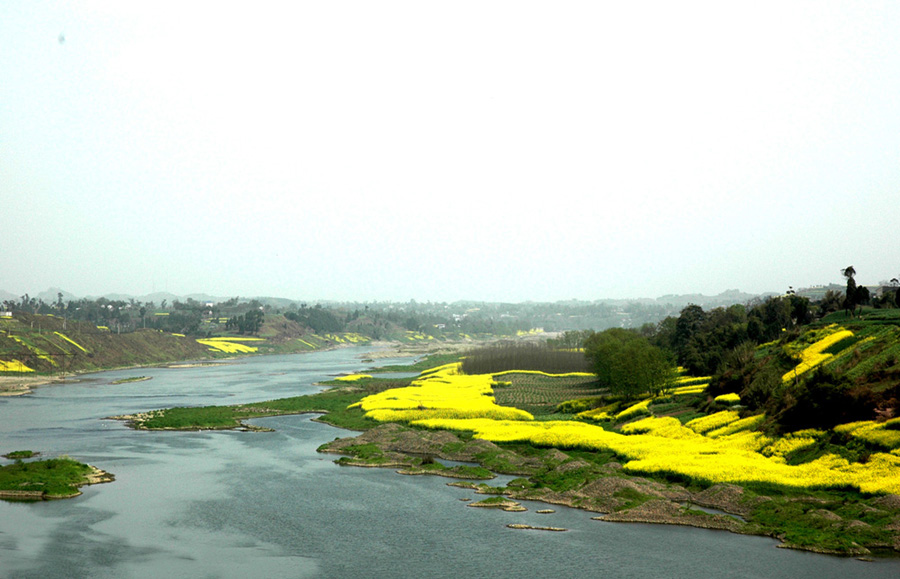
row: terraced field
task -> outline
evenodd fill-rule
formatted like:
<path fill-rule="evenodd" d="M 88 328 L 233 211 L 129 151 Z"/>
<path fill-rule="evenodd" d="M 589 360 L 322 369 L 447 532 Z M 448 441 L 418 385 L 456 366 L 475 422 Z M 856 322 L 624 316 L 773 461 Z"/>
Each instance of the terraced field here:
<path fill-rule="evenodd" d="M 496 381 L 493 392 L 497 404 L 503 406 L 513 406 L 524 410 L 536 416 L 551 414 L 557 405 L 565 401 L 599 396 L 602 392 L 596 386 L 596 378 L 592 376 L 548 376 L 536 373 L 503 373 L 494 377 Z"/>

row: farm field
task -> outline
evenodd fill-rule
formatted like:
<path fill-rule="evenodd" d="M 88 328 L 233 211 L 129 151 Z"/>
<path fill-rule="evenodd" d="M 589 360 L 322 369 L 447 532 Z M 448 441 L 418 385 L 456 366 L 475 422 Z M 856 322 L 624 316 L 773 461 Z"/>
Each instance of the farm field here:
<path fill-rule="evenodd" d="M 550 376 L 538 373 L 520 372 L 512 371 L 493 375 L 495 380 L 493 392 L 496 403 L 501 406 L 513 406 L 526 411 L 537 417 L 553 414 L 558 405 L 568 400 L 589 398 L 599 396 L 595 376 L 570 375 Z"/>

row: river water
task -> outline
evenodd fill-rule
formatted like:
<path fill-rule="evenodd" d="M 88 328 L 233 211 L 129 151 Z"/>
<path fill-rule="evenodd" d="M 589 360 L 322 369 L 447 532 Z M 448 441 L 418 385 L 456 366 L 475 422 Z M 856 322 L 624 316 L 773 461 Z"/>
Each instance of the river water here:
<path fill-rule="evenodd" d="M 84 494 L 74 499 L 33 503 L 0 502 L 0 578 L 282 577 L 546 577 L 675 578 L 722 577 L 795 578 L 900 577 L 900 560 L 867 562 L 778 549 L 771 539 L 673 526 L 606 523 L 591 519 L 591 513 L 558 507 L 553 515 L 534 512 L 548 506 L 529 502 L 525 513 L 468 508 L 463 500 L 484 498 L 466 490 L 447 486 L 448 478 L 400 476 L 391 470 L 338 467 L 334 456 L 316 453 L 318 445 L 352 433 L 312 421 L 310 415 L 275 417 L 255 420 L 276 432 L 137 432 L 106 416 L 174 406 L 239 403 L 316 392 L 315 382 L 343 372 L 363 371 L 365 347 L 297 355 L 247 358 L 219 366 L 122 370 L 83 376 L 78 384 L 40 387 L 30 396 L 0 399 L 0 452 L 29 449 L 51 456 L 66 454 L 115 474 L 115 483 L 83 487 Z M 508 529 L 508 522 L 569 528 L 568 533 Z M 114 380 L 134 376 L 152 376 L 149 381 L 112 385 Z"/>

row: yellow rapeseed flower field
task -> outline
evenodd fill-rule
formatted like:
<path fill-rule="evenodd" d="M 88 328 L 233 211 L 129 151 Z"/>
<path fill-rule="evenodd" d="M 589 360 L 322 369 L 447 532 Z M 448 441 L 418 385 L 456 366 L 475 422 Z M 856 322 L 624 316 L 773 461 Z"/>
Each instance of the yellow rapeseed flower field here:
<path fill-rule="evenodd" d="M 900 426 L 900 419 L 895 419 L 880 423 L 872 421 L 863 421 L 850 423 L 834 427 L 836 432 L 848 434 L 852 437 L 883 447 L 890 449 L 900 449 L 900 430 L 896 429 Z"/>
<path fill-rule="evenodd" d="M 408 387 L 391 389 L 363 398 L 357 405 L 371 418 L 381 421 L 410 421 L 429 418 L 464 418 L 481 417 L 510 420 L 534 420 L 530 413 L 518 409 L 496 405 L 491 386 L 493 379 L 491 375 L 458 375 L 458 362 L 442 366 L 423 373 Z"/>
<path fill-rule="evenodd" d="M 703 417 L 692 420 L 686 423 L 687 427 L 701 434 L 724 427 L 736 421 L 740 418 L 738 412 L 731 410 L 726 410 Z"/>
<path fill-rule="evenodd" d="M 803 464 L 788 465 L 784 456 L 812 445 L 825 433 L 814 430 L 801 431 L 775 440 L 754 429 L 765 421 L 764 414 L 741 419 L 735 410 L 727 410 L 693 420 L 683 425 L 674 417 L 647 417 L 622 426 L 622 433 L 607 430 L 598 425 L 572 420 L 536 421 L 529 413 L 515 408 L 497 406 L 490 389 L 496 375 L 464 375 L 459 373 L 459 364 L 453 363 L 423 372 L 409 387 L 392 389 L 366 397 L 356 404 L 371 418 L 381 421 L 401 421 L 425 428 L 473 432 L 474 436 L 495 442 L 522 442 L 537 445 L 613 452 L 623 459 L 623 470 L 630 473 L 674 476 L 706 484 L 724 483 L 769 486 L 802 490 L 853 488 L 865 493 L 900 493 L 900 455 L 892 437 L 900 435 L 894 423 L 856 423 L 838 428 L 855 436 L 878 436 L 883 446 L 895 449 L 891 452 L 873 453 L 866 464 L 852 463 L 832 453 Z M 617 419 L 629 419 L 647 412 L 652 399 L 648 398 L 619 413 Z M 610 407 L 588 412 L 609 417 Z"/>
<path fill-rule="evenodd" d="M 788 465 L 778 458 L 767 457 L 758 452 L 772 443 L 771 439 L 758 432 L 743 432 L 714 439 L 699 435 L 693 438 L 671 423 L 654 425 L 653 431 L 645 434 L 619 434 L 591 424 L 569 421 L 514 421 L 479 418 L 461 419 L 437 419 L 413 420 L 414 425 L 430 428 L 474 432 L 474 436 L 497 442 L 525 442 L 537 445 L 587 449 L 613 452 L 625 458 L 624 471 L 636 474 L 674 475 L 706 484 L 722 483 L 767 485 L 802 490 L 837 488 L 854 488 L 867 493 L 900 493 L 900 456 L 884 453 L 873 454 L 867 464 L 851 463 L 839 456 L 830 454 L 805 464 Z M 659 436 L 669 428 L 687 438 Z"/>

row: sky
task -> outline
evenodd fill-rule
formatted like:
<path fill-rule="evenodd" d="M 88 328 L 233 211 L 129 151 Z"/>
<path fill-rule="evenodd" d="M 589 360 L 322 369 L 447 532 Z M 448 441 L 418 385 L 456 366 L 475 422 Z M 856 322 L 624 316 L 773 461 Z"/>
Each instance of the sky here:
<path fill-rule="evenodd" d="M 179 2 L 1 2 L 0 21 L 0 289 L 19 295 L 57 287 L 78 295 L 170 293 L 365 301 L 543 301 L 651 297 L 738 289 L 755 294 L 844 281 L 840 270 L 852 264 L 862 285 L 900 276 L 900 2 L 691 2 L 369 1 Z"/>

